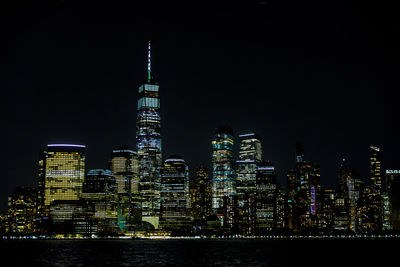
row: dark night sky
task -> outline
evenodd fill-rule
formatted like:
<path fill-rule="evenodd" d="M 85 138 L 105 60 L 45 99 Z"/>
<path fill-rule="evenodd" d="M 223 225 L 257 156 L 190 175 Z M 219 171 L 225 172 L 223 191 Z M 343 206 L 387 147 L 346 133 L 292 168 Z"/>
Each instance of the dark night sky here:
<path fill-rule="evenodd" d="M 272 161 L 277 167 L 279 181 L 284 185 L 284 173 L 294 165 L 295 140 L 304 140 L 307 159 L 321 164 L 321 184 L 330 187 L 336 186 L 338 161 L 344 156 L 348 159 L 349 165 L 361 173 L 365 180 L 368 176 L 368 145 L 373 144 L 381 146 L 384 168 L 400 168 L 400 129 L 398 125 L 398 101 L 395 94 L 399 87 L 399 21 L 395 7 L 376 1 L 372 4 L 343 1 L 290 1 L 282 0 L 260 1 L 187 1 L 183 2 L 129 1 L 55 1 L 9 1 L 14 4 L 1 4 L 0 82 L 1 94 L 0 114 L 2 123 L 1 144 L 0 209 L 5 210 L 8 196 L 15 186 L 35 185 L 36 179 L 38 151 L 48 143 L 61 142 L 87 144 L 87 168 L 106 168 L 110 151 L 121 144 L 135 145 L 135 122 L 138 83 L 146 76 L 146 41 L 152 39 L 152 63 L 154 75 L 161 85 L 163 150 L 164 158 L 173 153 L 183 156 L 192 170 L 202 163 L 211 165 L 211 140 L 216 126 L 228 124 L 234 129 L 235 135 L 255 130 L 263 137 L 264 158 Z"/>

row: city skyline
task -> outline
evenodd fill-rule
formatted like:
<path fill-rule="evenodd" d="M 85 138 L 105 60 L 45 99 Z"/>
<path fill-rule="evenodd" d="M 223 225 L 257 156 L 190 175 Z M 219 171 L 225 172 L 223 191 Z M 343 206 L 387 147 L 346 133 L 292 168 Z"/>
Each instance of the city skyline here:
<path fill-rule="evenodd" d="M 106 168 L 109 156 L 114 149 L 125 144 L 135 148 L 133 119 L 136 115 L 137 86 L 145 76 L 144 43 L 149 39 L 153 40 L 155 54 L 153 67 L 161 86 L 163 137 L 164 158 L 176 154 L 184 157 L 191 173 L 202 164 L 211 166 L 211 142 L 215 128 L 225 124 L 233 127 L 236 145 L 239 134 L 255 131 L 263 138 L 264 159 L 272 161 L 278 174 L 278 182 L 285 185 L 285 173 L 293 166 L 295 159 L 295 141 L 304 140 L 306 159 L 321 164 L 321 184 L 333 188 L 337 183 L 340 160 L 345 156 L 350 167 L 361 173 L 364 180 L 368 179 L 368 148 L 372 143 L 382 149 L 382 169 L 398 169 L 398 149 L 395 102 L 390 97 L 396 81 L 384 70 L 369 70 L 376 64 L 387 60 L 386 56 L 380 55 L 373 39 L 382 33 L 374 32 L 372 36 L 359 30 L 365 29 L 347 16 L 342 20 L 335 16 L 338 28 L 326 26 L 325 41 L 331 40 L 327 33 L 342 38 L 332 55 L 324 54 L 324 50 L 335 46 L 322 43 L 320 50 L 312 54 L 312 42 L 319 39 L 310 36 L 320 28 L 304 24 L 299 30 L 304 36 L 291 30 L 292 38 L 280 36 L 280 31 L 289 30 L 291 25 L 296 25 L 294 19 L 286 25 L 281 22 L 274 27 L 262 19 L 256 8 L 271 15 L 269 9 L 283 9 L 276 3 L 266 4 L 247 4 L 244 12 L 254 12 L 255 16 L 245 26 L 255 25 L 258 30 L 268 25 L 270 35 L 288 41 L 295 37 L 311 46 L 298 45 L 301 56 L 294 54 L 297 50 L 272 40 L 272 45 L 268 45 L 269 38 L 251 37 L 251 29 L 238 44 L 231 41 L 235 29 L 231 28 L 219 37 L 210 23 L 205 25 L 206 33 L 193 19 L 194 32 L 185 37 L 186 29 L 175 29 L 162 34 L 161 20 L 156 20 L 147 33 L 143 30 L 136 30 L 139 36 L 123 37 L 124 28 L 112 27 L 115 31 L 99 28 L 85 39 L 68 47 L 67 36 L 77 41 L 85 30 L 73 34 L 69 28 L 77 29 L 80 24 L 73 21 L 69 24 L 63 21 L 79 15 L 66 8 L 57 13 L 62 19 L 45 14 L 48 7 L 41 9 L 44 21 L 41 25 L 38 15 L 31 15 L 35 26 L 27 31 L 23 27 L 7 28 L 7 51 L 12 52 L 4 69 L 8 77 L 4 86 L 7 90 L 4 112 L 7 127 L 3 141 L 2 161 L 5 170 L 1 188 L 1 209 L 5 210 L 7 197 L 17 185 L 36 185 L 38 152 L 49 143 L 78 143 L 87 145 L 87 169 Z M 212 22 L 222 22 L 217 18 L 222 12 L 231 23 L 237 17 L 238 7 L 233 5 L 231 10 L 223 11 L 216 8 L 212 12 Z M 336 58 L 345 59 L 340 53 L 344 51 L 354 69 L 341 69 L 344 65 L 336 62 Z M 350 34 L 358 33 L 352 40 L 340 22 L 350 22 Z M 360 42 L 367 44 L 367 50 L 357 53 L 354 46 Z M 366 54 L 372 61 L 358 65 L 351 62 L 363 59 Z M 50 23 L 63 27 L 64 33 L 57 33 Z M 98 37 L 103 30 L 111 35 L 111 39 Z M 94 56 L 105 50 L 104 62 Z M 176 21 L 169 19 L 167 25 L 173 25 Z M 245 29 L 234 28 L 244 35 Z M 40 50 L 39 55 L 34 55 L 35 48 Z M 44 43 L 49 50 L 39 48 Z M 84 24 L 84 29 L 90 29 L 89 24 Z M 97 44 L 94 53 L 91 44 Z M 287 76 L 296 81 L 289 83 Z M 210 39 L 200 40 L 210 34 Z M 11 18 L 8 25 L 15 25 Z M 121 47 L 120 51 L 115 52 L 115 47 Z M 371 127 L 378 122 L 380 127 Z M 235 149 L 237 158 L 238 144 Z"/>

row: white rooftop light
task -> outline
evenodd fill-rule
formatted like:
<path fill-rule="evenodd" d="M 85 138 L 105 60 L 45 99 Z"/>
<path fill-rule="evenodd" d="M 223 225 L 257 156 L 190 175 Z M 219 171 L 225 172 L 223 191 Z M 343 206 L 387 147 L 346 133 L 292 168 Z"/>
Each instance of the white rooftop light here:
<path fill-rule="evenodd" d="M 87 146 L 83 145 L 69 144 L 49 144 L 46 146 L 51 147 L 80 147 L 84 148 Z"/>

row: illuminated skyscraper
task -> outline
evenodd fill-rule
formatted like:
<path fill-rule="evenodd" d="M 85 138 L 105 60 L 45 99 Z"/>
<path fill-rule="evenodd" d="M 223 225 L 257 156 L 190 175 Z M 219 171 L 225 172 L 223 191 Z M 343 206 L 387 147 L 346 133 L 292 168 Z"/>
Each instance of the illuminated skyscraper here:
<path fill-rule="evenodd" d="M 304 147 L 302 142 L 296 142 L 296 167 L 287 173 L 288 191 L 288 228 L 297 232 L 300 231 L 307 231 L 318 226 L 320 221 L 318 212 L 321 208 L 322 202 L 322 191 L 320 183 L 320 175 L 319 166 L 308 161 L 305 161 L 304 156 Z"/>
<path fill-rule="evenodd" d="M 322 228 L 322 232 L 325 233 L 331 233 L 333 228 L 334 218 L 334 208 L 335 194 L 335 190 L 333 189 L 323 189 L 322 196 L 322 210 L 321 214 Z"/>
<path fill-rule="evenodd" d="M 110 157 L 109 166 L 110 169 L 114 175 L 116 181 L 117 187 L 117 191 L 119 194 L 134 193 L 138 192 L 139 181 L 138 180 L 139 165 L 137 157 L 137 153 L 126 146 L 122 146 L 117 149 L 113 150 Z"/>
<path fill-rule="evenodd" d="M 357 211 L 357 231 L 361 233 L 376 233 L 382 231 L 383 221 L 383 201 L 382 194 L 383 190 L 382 185 L 381 169 L 380 152 L 380 148 L 371 145 L 369 148 L 370 164 L 370 179 L 368 184 L 364 187 L 358 204 Z"/>
<path fill-rule="evenodd" d="M 296 211 L 296 207 L 297 195 L 300 189 L 297 174 L 295 169 L 292 169 L 287 172 L 286 176 L 287 180 L 287 225 L 288 229 L 290 229 L 294 231 L 298 231 L 298 217 Z"/>
<path fill-rule="evenodd" d="M 78 201 L 82 194 L 82 187 L 85 171 L 85 145 L 63 144 L 48 144 L 46 150 L 40 152 L 39 159 L 38 188 L 37 213 L 37 222 L 38 230 L 42 232 L 47 232 L 50 223 L 49 218 L 51 212 L 50 208 L 56 201 L 58 206 L 62 202 L 71 202 Z M 58 208 L 54 207 L 53 211 Z"/>
<path fill-rule="evenodd" d="M 114 175 L 117 184 L 118 202 L 118 224 L 121 229 L 128 230 L 130 226 L 132 226 L 140 221 L 142 216 L 141 213 L 141 204 L 139 192 L 139 165 L 136 152 L 130 149 L 126 145 L 112 151 L 109 163 L 109 167 Z"/>
<path fill-rule="evenodd" d="M 390 205 L 390 220 L 389 218 L 390 223 L 390 227 L 392 230 L 399 231 L 400 229 L 400 170 L 386 170 L 386 184 Z"/>
<path fill-rule="evenodd" d="M 303 162 L 297 164 L 297 173 L 299 180 L 299 186 L 300 186 L 297 198 L 297 213 L 299 217 L 299 229 L 305 231 L 310 229 L 314 227 L 317 213 L 319 208 L 321 204 L 321 200 L 320 171 L 319 166 L 314 164 L 310 162 Z"/>
<path fill-rule="evenodd" d="M 299 199 L 300 193 L 300 173 L 299 171 L 300 167 L 304 162 L 304 146 L 303 142 L 298 141 L 296 144 L 295 157 L 295 161 L 296 167 L 288 171 L 286 175 L 287 181 L 287 228 L 297 232 L 300 230 L 300 219 L 299 221 L 300 213 L 299 203 L 300 197 Z"/>
<path fill-rule="evenodd" d="M 377 216 L 376 207 L 374 206 L 372 201 L 373 191 L 371 184 L 364 185 L 364 187 L 357 206 L 357 214 L 356 229 L 358 233 L 372 233 L 380 230 L 380 227 L 378 227 L 376 217 Z"/>
<path fill-rule="evenodd" d="M 48 213 L 48 208 L 53 201 L 60 200 L 79 200 L 82 193 L 82 184 L 84 179 L 85 169 L 85 145 L 61 144 L 48 144 L 46 151 L 43 151 L 39 162 L 39 198 L 41 209 L 45 214 Z"/>
<path fill-rule="evenodd" d="M 256 180 L 257 168 L 262 159 L 261 138 L 257 135 L 253 133 L 245 134 L 239 135 L 240 141 L 239 160 L 236 161 L 237 167 L 237 172 L 236 189 L 238 200 L 238 224 L 240 232 L 245 235 L 254 235 L 254 209 L 254 200 L 256 189 Z"/>
<path fill-rule="evenodd" d="M 175 155 L 169 157 L 165 161 L 162 168 L 161 177 L 161 216 L 160 225 L 163 230 L 172 230 L 181 231 L 189 229 L 190 221 L 187 215 L 190 207 L 189 186 L 189 174 L 188 167 L 185 162 L 181 157 Z"/>
<path fill-rule="evenodd" d="M 257 170 L 256 183 L 255 206 L 255 233 L 258 235 L 262 235 L 273 230 L 276 219 L 274 215 L 276 212 L 276 195 L 277 191 L 276 176 L 275 168 L 272 163 L 268 162 L 263 162 L 259 164 Z"/>
<path fill-rule="evenodd" d="M 382 195 L 382 230 L 386 231 L 392 229 L 391 218 L 391 208 L 390 197 L 388 192 L 383 192 Z"/>
<path fill-rule="evenodd" d="M 279 231 L 286 230 L 287 228 L 287 198 L 284 190 L 280 186 L 278 183 L 277 186 L 275 197 L 274 218 L 274 229 Z"/>
<path fill-rule="evenodd" d="M 362 188 L 361 189 L 362 183 L 358 174 L 346 166 L 345 158 L 343 159 L 340 166 L 339 175 L 339 184 L 335 194 L 334 223 L 334 227 L 336 231 L 349 231 L 356 232 L 356 213 L 357 203 L 360 197 Z"/>
<path fill-rule="evenodd" d="M 216 129 L 214 139 L 212 142 L 212 161 L 213 167 L 212 190 L 212 205 L 213 213 L 218 216 L 222 224 L 224 224 L 223 217 L 224 219 L 224 199 L 225 197 L 229 198 L 235 195 L 235 184 L 234 157 L 233 146 L 234 148 L 233 129 L 229 127 L 221 127 Z M 233 201 L 225 201 L 225 203 L 230 203 Z"/>
<path fill-rule="evenodd" d="M 370 175 L 371 189 L 370 196 L 371 205 L 373 220 L 375 224 L 374 229 L 370 229 L 373 231 L 378 231 L 382 229 L 382 186 L 381 167 L 380 152 L 380 148 L 372 145 L 370 147 Z"/>
<path fill-rule="evenodd" d="M 150 42 L 148 44 L 148 58 L 147 79 L 139 86 L 139 90 L 137 112 L 137 124 L 136 138 L 137 152 L 139 164 L 139 180 L 140 178 L 139 188 L 142 204 L 142 220 L 150 223 L 156 228 L 158 228 L 160 211 L 160 185 L 161 179 L 160 172 L 162 164 L 161 126 L 159 84 L 153 80 L 151 73 L 151 65 Z"/>
<path fill-rule="evenodd" d="M 96 221 L 98 231 L 104 231 L 108 232 L 117 230 L 117 186 L 115 178 L 113 174 L 110 170 L 98 169 L 88 170 L 84 180 L 82 198 L 87 201 L 88 205 L 92 205 L 94 213 L 92 219 Z"/>
<path fill-rule="evenodd" d="M 370 175 L 373 188 L 374 191 L 376 191 L 375 194 L 379 195 L 382 191 L 381 163 L 380 156 L 380 148 L 372 145 L 370 147 Z"/>
<path fill-rule="evenodd" d="M 204 219 L 211 214 L 211 180 L 209 179 L 208 170 L 205 166 L 201 166 L 195 170 L 195 178 L 190 180 L 190 187 L 191 209 L 191 213 L 192 217 L 196 220 L 200 219 Z"/>

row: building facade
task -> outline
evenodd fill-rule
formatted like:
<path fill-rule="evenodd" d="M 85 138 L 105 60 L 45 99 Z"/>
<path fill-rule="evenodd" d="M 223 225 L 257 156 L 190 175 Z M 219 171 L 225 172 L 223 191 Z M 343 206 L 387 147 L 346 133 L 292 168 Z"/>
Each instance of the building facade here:
<path fill-rule="evenodd" d="M 49 208 L 53 201 L 60 200 L 79 200 L 82 193 L 82 188 L 85 172 L 85 145 L 63 144 L 49 144 L 46 150 L 41 152 L 39 163 L 38 200 L 38 210 L 44 218 L 48 215 Z"/>

